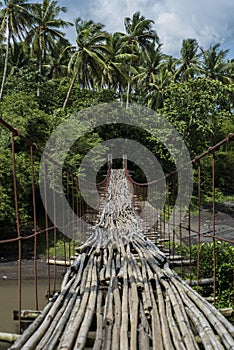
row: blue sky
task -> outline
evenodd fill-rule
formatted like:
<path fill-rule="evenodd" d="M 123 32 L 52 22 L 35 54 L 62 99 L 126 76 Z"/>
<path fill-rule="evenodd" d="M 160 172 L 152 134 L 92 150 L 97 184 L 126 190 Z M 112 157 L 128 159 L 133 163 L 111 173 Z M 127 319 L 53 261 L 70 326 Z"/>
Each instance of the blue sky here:
<path fill-rule="evenodd" d="M 182 40 L 188 38 L 195 38 L 202 47 L 206 49 L 211 45 L 221 42 L 221 49 L 230 49 L 228 57 L 233 59 L 234 55 L 234 22 L 233 18 L 234 10 L 234 0 L 130 0 L 126 1 L 122 0 L 58 0 L 58 4 L 62 6 L 66 6 L 68 11 L 63 17 L 71 21 L 78 17 L 85 19 L 91 19 L 103 23 L 108 31 L 112 32 L 117 31 L 124 31 L 123 21 L 125 17 L 131 17 L 133 13 L 139 10 L 145 17 L 151 19 L 155 22 L 154 26 L 163 45 L 163 51 L 178 57 L 181 46 Z M 71 41 L 75 41 L 75 28 L 69 29 L 68 36 Z"/>

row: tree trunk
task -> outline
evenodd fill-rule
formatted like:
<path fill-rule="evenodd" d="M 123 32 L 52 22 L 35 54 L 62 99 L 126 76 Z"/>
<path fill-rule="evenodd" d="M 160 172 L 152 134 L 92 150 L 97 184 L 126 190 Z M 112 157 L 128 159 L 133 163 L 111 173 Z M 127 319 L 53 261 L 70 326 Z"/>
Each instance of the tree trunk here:
<path fill-rule="evenodd" d="M 63 106 L 63 109 L 65 109 L 69 100 L 73 87 L 74 86 L 77 75 L 76 73 L 73 77 L 67 93 Z"/>
<path fill-rule="evenodd" d="M 0 101 L 2 100 L 3 92 L 6 79 L 7 75 L 8 62 L 9 56 L 10 40 L 11 32 L 10 34 L 9 23 L 9 18 L 8 16 L 7 23 L 7 43 L 5 57 L 4 67 L 2 80 L 0 92 Z"/>
<path fill-rule="evenodd" d="M 128 85 L 127 88 L 126 103 L 126 109 L 128 109 L 129 105 L 129 101 L 130 89 L 131 83 L 130 82 L 131 78 L 129 73 Z"/>
<path fill-rule="evenodd" d="M 42 35 L 40 32 L 39 39 L 39 48 L 38 65 L 38 75 L 37 90 L 37 94 L 36 94 L 38 98 L 40 95 L 40 87 L 41 83 L 42 67 L 42 48 L 41 35 Z"/>

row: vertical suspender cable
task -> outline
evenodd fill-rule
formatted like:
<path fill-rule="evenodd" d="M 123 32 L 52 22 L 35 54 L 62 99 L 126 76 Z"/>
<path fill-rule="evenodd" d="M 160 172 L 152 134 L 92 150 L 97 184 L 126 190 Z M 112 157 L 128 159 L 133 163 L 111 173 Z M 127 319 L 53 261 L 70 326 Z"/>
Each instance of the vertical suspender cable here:
<path fill-rule="evenodd" d="M 36 208 L 35 189 L 35 179 L 34 168 L 33 151 L 33 147 L 31 144 L 30 149 L 30 154 L 31 168 L 31 172 L 32 192 L 32 196 L 33 212 L 33 216 L 34 244 L 34 279 L 35 299 L 35 307 L 37 311 L 38 309 L 38 292 L 37 273 L 37 225 Z"/>
<path fill-rule="evenodd" d="M 56 215 L 56 198 L 55 187 L 53 190 L 53 215 L 54 227 L 53 231 L 54 249 L 54 283 L 53 288 L 54 294 L 56 291 L 56 286 L 57 270 L 56 266 L 57 254 L 56 243 L 57 245 L 57 232 L 56 223 L 57 219 Z M 55 174 L 54 175 L 55 177 Z"/>
<path fill-rule="evenodd" d="M 216 294 L 216 237 L 215 218 L 215 157 L 213 153 L 212 155 L 212 231 L 213 249 L 213 271 L 214 283 L 213 288 L 214 300 L 214 304 L 215 306 Z"/>
<path fill-rule="evenodd" d="M 15 146 L 14 137 L 15 135 L 12 131 L 12 164 L 13 176 L 14 196 L 15 206 L 16 224 L 18 240 L 18 316 L 18 331 L 20 334 L 21 330 L 21 318 L 22 298 L 22 247 L 21 232 L 20 228 L 19 209 L 18 203 L 17 184 L 16 172 L 15 157 Z"/>
<path fill-rule="evenodd" d="M 45 211 L 45 220 L 46 238 L 46 246 L 47 262 L 47 268 L 48 286 L 48 297 L 52 296 L 51 295 L 51 283 L 50 272 L 49 257 L 50 259 L 49 250 L 49 224 L 47 210 L 48 212 L 47 195 L 47 185 L 45 176 L 46 172 L 46 163 L 44 158 L 43 164 L 43 168 L 44 174 L 43 173 L 44 181 L 44 189 L 43 187 L 45 201 L 44 205 Z"/>
<path fill-rule="evenodd" d="M 200 258 L 201 240 L 201 168 L 200 161 L 198 161 L 198 242 L 197 261 L 197 286 L 199 286 L 200 272 Z"/>

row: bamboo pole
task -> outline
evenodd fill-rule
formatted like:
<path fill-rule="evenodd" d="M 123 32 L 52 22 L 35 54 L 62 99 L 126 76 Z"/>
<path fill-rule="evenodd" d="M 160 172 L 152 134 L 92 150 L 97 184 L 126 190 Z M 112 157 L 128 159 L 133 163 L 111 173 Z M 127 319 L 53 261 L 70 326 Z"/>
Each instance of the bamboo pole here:
<path fill-rule="evenodd" d="M 180 295 L 183 296 L 183 300 L 186 306 L 187 313 L 198 329 L 198 333 L 202 335 L 201 339 L 205 341 L 208 345 L 210 342 L 211 346 L 222 349 L 223 348 L 221 343 L 217 340 L 216 341 L 216 336 L 211 326 L 207 320 L 208 317 L 208 321 L 210 316 L 209 317 L 210 312 L 208 309 L 200 308 L 198 303 L 193 299 L 190 299 L 186 293 L 181 289 L 180 290 Z M 214 328 L 219 334 L 219 329 L 217 328 L 221 326 L 216 319 L 216 327 Z M 204 331 L 206 336 L 205 338 L 203 335 Z M 177 291 L 178 289 L 179 288 L 177 284 Z M 188 310 L 190 310 L 189 312 L 188 314 Z M 208 340 L 206 339 L 208 336 Z"/>
<path fill-rule="evenodd" d="M 70 293 L 69 292 L 68 297 L 65 298 L 63 303 L 61 304 L 61 308 L 60 308 L 52 319 L 52 321 L 49 326 L 44 333 L 42 338 L 38 344 L 35 349 L 38 350 L 43 350 L 48 349 L 48 344 L 49 340 L 53 339 L 54 329 L 55 331 L 56 327 L 62 316 L 67 310 L 67 305 L 71 298 L 72 294 Z"/>
<path fill-rule="evenodd" d="M 207 321 L 200 312 L 194 312 L 194 308 L 186 308 L 186 311 L 192 321 L 196 327 L 196 328 L 201 339 L 203 345 L 205 349 L 207 349 L 216 350 L 214 349 L 224 350 L 224 348 L 220 342 L 219 342 Z"/>
<path fill-rule="evenodd" d="M 96 304 L 97 292 L 98 287 L 97 276 L 96 263 L 95 261 L 92 269 L 91 284 L 91 290 L 89 294 L 89 299 L 88 304 L 86 308 L 86 310 L 83 321 L 79 330 L 74 349 L 80 349 L 84 348 L 88 333 L 93 317 L 94 312 Z"/>
<path fill-rule="evenodd" d="M 150 285 L 150 291 L 152 303 L 153 307 L 151 312 L 152 318 L 152 336 L 153 350 L 164 350 L 162 335 L 162 331 L 161 326 L 159 312 L 158 307 L 153 290 L 151 283 Z"/>
<path fill-rule="evenodd" d="M 138 306 L 139 302 L 138 297 L 137 286 L 134 274 L 133 273 L 132 267 L 129 263 L 128 266 L 128 278 L 131 286 L 130 288 L 131 294 L 131 298 L 129 298 L 129 307 L 131 308 L 130 319 L 131 324 L 130 345 L 130 349 L 132 350 L 137 349 L 137 337 L 138 317 Z"/>
<path fill-rule="evenodd" d="M 21 349 L 28 350 L 34 348 L 38 341 L 42 338 L 44 333 L 48 328 L 53 318 L 56 314 L 69 289 L 73 282 L 74 278 L 72 278 L 68 284 L 67 282 L 66 288 L 64 288 L 62 292 L 53 299 L 44 310 L 38 317 L 29 329 L 23 334 L 21 338 L 19 338 L 19 342 L 16 342 L 10 349 Z"/>
<path fill-rule="evenodd" d="M 105 279 L 107 283 L 110 281 L 111 277 L 112 264 L 113 252 L 113 248 L 111 245 L 110 248 L 108 250 L 109 254 L 106 266 L 105 277 Z"/>
<path fill-rule="evenodd" d="M 107 350 L 111 349 L 112 341 L 112 335 L 113 319 L 114 321 L 113 314 L 113 279 L 111 279 L 108 290 L 105 304 L 104 311 L 104 320 L 103 339 L 103 348 Z"/>
<path fill-rule="evenodd" d="M 20 319 L 23 320 L 33 320 L 37 318 L 41 313 L 41 311 L 35 310 L 21 310 L 20 315 Z M 19 320 L 19 312 L 18 310 L 14 310 L 13 313 L 14 317 L 12 318 L 15 320 Z"/>
<path fill-rule="evenodd" d="M 53 299 L 49 302 L 43 310 L 42 312 L 37 318 L 24 332 L 11 347 L 11 350 L 18 350 L 22 349 L 22 347 L 26 342 L 35 332 L 39 327 L 43 321 L 47 314 L 54 304 L 55 299 L 59 296 L 57 295 L 55 295 Z"/>
<path fill-rule="evenodd" d="M 144 311 L 148 318 L 149 316 L 150 318 L 150 313 L 152 309 L 152 304 L 151 299 L 149 285 L 146 270 L 146 265 L 145 260 L 142 260 L 142 272 L 143 278 L 144 288 L 141 293 L 142 293 L 142 299 L 144 307 Z"/>
<path fill-rule="evenodd" d="M 177 289 L 181 291 L 183 287 L 185 292 L 188 296 L 198 307 L 206 317 L 217 332 L 221 339 L 223 343 L 228 349 L 232 346 L 234 347 L 234 326 L 229 322 L 225 318 L 213 305 L 209 303 L 191 288 L 184 282 L 180 280 L 181 284 L 177 279 L 172 280 L 176 285 Z"/>
<path fill-rule="evenodd" d="M 86 284 L 82 293 L 80 293 L 82 296 L 78 311 L 74 317 L 73 323 L 70 326 L 65 335 L 63 339 L 63 343 L 60 345 L 59 349 L 68 350 L 72 349 L 75 341 L 76 336 L 82 322 L 86 309 L 89 297 L 89 295 L 91 288 L 93 265 L 93 261 L 89 261 L 87 267 L 88 271 L 88 274 L 83 276 L 86 280 Z"/>
<path fill-rule="evenodd" d="M 159 314 L 162 332 L 162 338 L 165 350 L 166 349 L 173 349 L 174 347 L 171 338 L 167 320 L 166 317 L 165 305 L 163 296 L 159 281 L 158 281 L 157 277 L 155 277 L 156 287 L 156 291 L 158 299 L 158 304 Z"/>
<path fill-rule="evenodd" d="M 162 283 L 165 289 L 169 299 L 171 301 L 174 312 L 178 323 L 179 329 L 182 335 L 183 341 L 188 349 L 195 349 L 197 348 L 196 343 L 193 336 L 189 330 L 189 321 L 187 316 L 185 312 L 184 311 L 183 301 L 178 293 L 174 293 L 174 291 L 173 287 L 170 283 L 169 281 L 162 280 Z"/>
<path fill-rule="evenodd" d="M 20 335 L 18 334 L 8 333 L 4 332 L 0 332 L 0 342 L 14 343 L 18 338 L 19 340 Z"/>
<path fill-rule="evenodd" d="M 122 314 L 121 313 L 121 301 L 118 283 L 118 279 L 119 278 L 115 277 L 113 279 L 113 290 L 114 310 L 114 321 L 112 333 L 112 349 L 114 350 L 118 350 L 120 347 L 120 336 L 121 318 Z"/>
<path fill-rule="evenodd" d="M 73 292 L 73 293 L 69 301 L 66 309 L 59 321 L 52 335 L 51 335 L 47 345 L 46 345 L 45 349 L 49 350 L 56 349 L 60 339 L 63 333 L 64 328 L 65 328 L 72 311 L 75 303 L 76 297 L 77 299 L 78 292 Z"/>
<path fill-rule="evenodd" d="M 93 348 L 93 350 L 100 350 L 102 346 L 103 338 L 103 313 L 102 308 L 103 294 L 103 290 L 99 290 L 97 298 L 97 310 L 96 314 L 97 322 L 96 334 L 95 341 Z"/>
<path fill-rule="evenodd" d="M 122 318 L 120 330 L 120 350 L 127 350 L 129 349 L 128 338 L 128 312 L 128 288 L 127 269 L 127 259 L 125 256 L 124 265 L 124 278 L 122 300 Z"/>
<path fill-rule="evenodd" d="M 169 297 L 166 297 L 165 301 L 166 307 L 166 314 L 170 331 L 173 340 L 174 348 L 178 350 L 185 350 L 186 348 L 186 347 L 183 341 L 183 337 L 182 337 L 178 327 L 177 326 L 175 320 L 173 316 L 171 304 Z"/>
<path fill-rule="evenodd" d="M 138 339 L 139 347 L 140 349 L 149 350 L 150 346 L 149 345 L 149 327 L 148 322 L 145 316 L 144 309 L 141 302 L 140 301 L 140 306 L 139 308 L 140 312 L 139 319 L 140 317 L 139 330 L 139 335 Z"/>

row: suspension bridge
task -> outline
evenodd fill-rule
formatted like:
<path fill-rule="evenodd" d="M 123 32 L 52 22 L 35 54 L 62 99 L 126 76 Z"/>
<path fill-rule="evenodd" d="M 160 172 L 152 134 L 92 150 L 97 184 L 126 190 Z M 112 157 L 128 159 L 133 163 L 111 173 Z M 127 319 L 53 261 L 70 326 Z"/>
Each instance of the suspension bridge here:
<path fill-rule="evenodd" d="M 4 121 L 0 120 L 2 126 L 12 134 L 12 170 L 16 217 L 16 237 L 6 240 L 1 240 L 0 244 L 18 243 L 18 298 L 19 332 L 21 328 L 22 270 L 22 246 L 26 240 L 33 240 L 34 246 L 33 267 L 34 271 L 35 311 L 39 308 L 38 301 L 37 244 L 38 236 L 45 236 L 48 263 L 49 259 L 49 233 L 53 235 L 55 254 L 53 261 L 54 266 L 53 275 L 48 267 L 48 303 L 33 322 L 12 345 L 10 349 L 138 349 L 234 349 L 234 327 L 215 306 L 217 287 L 216 254 L 215 245 L 217 241 L 224 241 L 234 245 L 234 241 L 217 234 L 215 202 L 215 153 L 234 138 L 234 134 L 230 134 L 223 140 L 192 160 L 198 174 L 197 193 L 197 223 L 192 225 L 190 207 L 186 218 L 176 231 L 173 224 L 180 213 L 171 212 L 172 199 L 168 198 L 167 204 L 161 213 L 153 211 L 145 198 L 150 186 L 152 192 L 157 193 L 158 183 L 146 184 L 137 184 L 129 175 L 126 158 L 121 169 L 114 169 L 110 161 L 107 175 L 103 182 L 94 186 L 99 190 L 101 200 L 99 210 L 93 210 L 81 198 L 78 177 L 65 168 L 65 185 L 67 196 L 74 213 L 86 220 L 88 224 L 81 234 L 83 242 L 74 250 L 70 241 L 64 238 L 64 263 L 66 270 L 59 292 L 57 292 L 57 270 L 56 247 L 58 228 L 50 222 L 45 209 L 44 227 L 39 226 L 36 199 L 34 164 L 34 155 L 42 151 L 33 143 Z M 24 236 L 20 221 L 16 168 L 15 145 L 16 137 L 28 145 L 31 164 L 33 234 Z M 210 213 L 211 233 L 202 233 L 200 191 L 202 180 L 201 159 L 211 157 L 211 180 L 212 204 Z M 199 249 L 205 236 L 213 243 L 213 258 L 211 264 L 211 277 L 208 281 L 202 278 Z M 192 286 L 198 287 L 210 282 L 213 290 L 213 303 L 210 302 L 195 291 Z M 198 246 L 198 255 L 195 262 L 191 255 L 183 256 L 183 242 L 190 248 L 194 240 Z M 54 202 L 54 222 L 56 222 L 56 215 L 60 215 Z M 75 225 L 75 217 L 70 217 L 70 226 Z M 92 191 L 94 184 L 87 184 L 87 190 Z M 196 269 L 196 280 L 192 273 L 194 264 Z M 175 218 L 168 223 L 169 214 Z M 70 260 L 72 249 L 74 257 Z M 177 244 L 179 253 L 174 249 Z M 67 244 L 70 248 L 67 256 Z M 185 280 L 185 275 L 190 277 Z"/>

